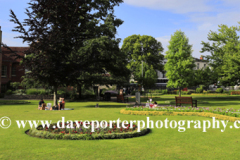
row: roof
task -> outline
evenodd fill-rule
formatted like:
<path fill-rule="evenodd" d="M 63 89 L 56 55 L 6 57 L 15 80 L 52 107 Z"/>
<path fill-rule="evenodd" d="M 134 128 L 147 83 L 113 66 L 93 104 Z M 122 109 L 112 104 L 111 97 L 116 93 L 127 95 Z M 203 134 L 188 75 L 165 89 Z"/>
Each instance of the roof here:
<path fill-rule="evenodd" d="M 2 51 L 2 56 L 3 54 L 2 59 L 4 61 L 20 62 L 22 60 L 18 58 L 19 59 L 14 59 L 17 57 L 12 55 L 14 55 L 13 52 L 12 54 L 10 50 L 4 47 L 1 47 Z M 29 47 L 9 47 L 12 51 L 16 52 L 18 55 L 23 56 L 25 55 L 24 52 L 25 51 L 29 49 Z"/>

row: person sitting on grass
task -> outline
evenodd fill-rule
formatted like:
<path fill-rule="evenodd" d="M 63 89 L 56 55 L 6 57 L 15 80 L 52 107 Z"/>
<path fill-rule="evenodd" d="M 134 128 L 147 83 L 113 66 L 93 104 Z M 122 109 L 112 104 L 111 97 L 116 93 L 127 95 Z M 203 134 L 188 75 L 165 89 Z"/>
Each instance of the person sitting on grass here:
<path fill-rule="evenodd" d="M 153 107 L 154 108 L 156 108 L 158 106 L 156 101 L 155 100 Z"/>
<path fill-rule="evenodd" d="M 57 105 L 55 106 L 54 107 L 53 105 L 52 110 L 59 110 L 59 106 Z"/>
<path fill-rule="evenodd" d="M 38 110 L 40 110 L 43 106 L 43 104 L 45 103 L 42 98 L 39 102 Z"/>
<path fill-rule="evenodd" d="M 63 97 L 62 99 L 62 108 L 64 111 L 65 106 L 65 102 Z"/>
<path fill-rule="evenodd" d="M 62 99 L 63 98 L 59 97 L 58 106 L 58 110 L 61 110 L 62 108 Z"/>

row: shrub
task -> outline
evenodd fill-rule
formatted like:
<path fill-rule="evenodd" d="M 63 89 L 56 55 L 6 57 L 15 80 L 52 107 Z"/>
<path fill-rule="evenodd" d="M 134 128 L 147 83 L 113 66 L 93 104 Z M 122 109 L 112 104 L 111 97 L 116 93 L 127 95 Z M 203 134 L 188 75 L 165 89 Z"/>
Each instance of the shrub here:
<path fill-rule="evenodd" d="M 66 92 L 62 90 L 61 90 L 57 91 L 58 96 L 59 95 L 63 95 L 67 93 Z"/>
<path fill-rule="evenodd" d="M 203 88 L 197 88 L 196 91 L 196 93 L 203 93 Z"/>
<path fill-rule="evenodd" d="M 168 94 L 177 94 L 179 92 L 175 91 L 168 91 Z"/>
<path fill-rule="evenodd" d="M 39 93 L 40 92 L 35 89 L 28 89 L 26 92 L 27 95 L 38 95 Z"/>
<path fill-rule="evenodd" d="M 136 91 L 132 91 L 131 94 L 131 95 L 135 95 Z"/>
<path fill-rule="evenodd" d="M 223 89 L 221 88 L 217 88 L 216 91 L 218 93 L 223 93 Z"/>
<path fill-rule="evenodd" d="M 215 91 L 209 90 L 208 89 L 207 93 L 215 93 Z"/>
<path fill-rule="evenodd" d="M 162 89 L 162 94 L 167 94 L 168 93 L 167 89 L 163 90 Z"/>
<path fill-rule="evenodd" d="M 38 95 L 47 95 L 47 92 L 45 91 L 40 91 L 39 90 Z"/>
<path fill-rule="evenodd" d="M 181 91 L 182 95 L 190 95 L 192 93 L 189 91 L 182 91 L 182 93 Z"/>
<path fill-rule="evenodd" d="M 12 94 L 12 90 L 8 89 L 10 90 L 7 90 L 5 94 L 7 95 L 11 95 Z"/>
<path fill-rule="evenodd" d="M 225 90 L 222 92 L 225 93 L 230 94 L 230 92 Z"/>

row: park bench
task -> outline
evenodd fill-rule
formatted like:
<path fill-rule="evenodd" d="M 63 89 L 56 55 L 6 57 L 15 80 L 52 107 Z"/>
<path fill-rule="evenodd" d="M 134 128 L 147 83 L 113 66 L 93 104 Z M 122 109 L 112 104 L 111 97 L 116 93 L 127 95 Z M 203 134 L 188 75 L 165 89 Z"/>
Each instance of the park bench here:
<path fill-rule="evenodd" d="M 128 102 L 128 97 L 124 97 L 123 95 L 117 95 L 117 101 L 123 102 L 125 102 L 123 103 Z"/>
<path fill-rule="evenodd" d="M 177 106 L 181 106 L 181 104 L 191 104 L 192 107 L 197 107 L 197 100 L 193 100 L 192 97 L 175 97 L 176 105 Z"/>

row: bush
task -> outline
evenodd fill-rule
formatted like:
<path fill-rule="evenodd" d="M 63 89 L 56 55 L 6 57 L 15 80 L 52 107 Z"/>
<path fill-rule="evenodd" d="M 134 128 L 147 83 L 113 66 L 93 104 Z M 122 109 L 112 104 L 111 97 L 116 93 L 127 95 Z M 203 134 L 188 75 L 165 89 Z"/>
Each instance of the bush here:
<path fill-rule="evenodd" d="M 35 89 L 28 89 L 26 92 L 27 95 L 38 95 L 40 92 Z"/>
<path fill-rule="evenodd" d="M 65 95 L 67 93 L 65 91 L 61 90 L 57 91 L 57 94 L 60 95 Z"/>
<path fill-rule="evenodd" d="M 47 92 L 45 91 L 40 91 L 39 90 L 38 95 L 47 95 Z"/>
<path fill-rule="evenodd" d="M 230 92 L 225 90 L 222 92 L 225 93 L 230 94 Z"/>
<path fill-rule="evenodd" d="M 217 88 L 216 91 L 218 93 L 223 93 L 223 89 L 221 88 Z"/>
<path fill-rule="evenodd" d="M 166 90 L 162 90 L 162 94 L 167 94 L 168 93 L 167 88 Z"/>
<path fill-rule="evenodd" d="M 7 90 L 5 94 L 7 95 L 11 95 L 12 94 L 12 90 Z"/>
<path fill-rule="evenodd" d="M 131 94 L 131 95 L 135 95 L 136 91 L 132 91 Z"/>
<path fill-rule="evenodd" d="M 179 92 L 175 91 L 168 91 L 168 94 L 177 94 Z"/>
<path fill-rule="evenodd" d="M 92 90 L 87 89 L 83 90 L 82 96 L 83 95 L 95 95 L 94 91 Z M 104 92 L 106 92 L 105 90 Z"/>
<path fill-rule="evenodd" d="M 215 91 L 209 90 L 208 89 L 207 93 L 215 93 Z"/>
<path fill-rule="evenodd" d="M 196 91 L 196 93 L 203 93 L 203 88 L 197 88 Z"/>
<path fill-rule="evenodd" d="M 190 95 L 192 93 L 189 91 L 182 91 L 181 94 L 184 95 Z"/>

